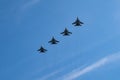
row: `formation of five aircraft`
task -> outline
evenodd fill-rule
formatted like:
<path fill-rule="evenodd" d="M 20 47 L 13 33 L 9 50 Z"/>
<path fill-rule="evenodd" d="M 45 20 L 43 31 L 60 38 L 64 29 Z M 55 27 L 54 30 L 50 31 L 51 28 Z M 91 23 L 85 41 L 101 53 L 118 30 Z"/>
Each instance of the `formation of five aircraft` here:
<path fill-rule="evenodd" d="M 78 17 L 77 18 L 75 21 L 75 22 L 72 23 L 72 25 L 77 26 L 82 26 L 83 23 L 84 25 L 84 23 L 80 21 Z M 66 27 L 64 31 L 59 34 L 62 34 L 64 36 L 70 36 L 68 35 L 72 34 L 72 32 L 70 32 Z M 60 42 L 53 37 L 52 38 L 50 41 L 47 42 L 51 44 L 56 44 Z M 41 46 L 37 51 L 39 51 L 40 53 L 44 53 L 48 50 L 46 49 Z"/>

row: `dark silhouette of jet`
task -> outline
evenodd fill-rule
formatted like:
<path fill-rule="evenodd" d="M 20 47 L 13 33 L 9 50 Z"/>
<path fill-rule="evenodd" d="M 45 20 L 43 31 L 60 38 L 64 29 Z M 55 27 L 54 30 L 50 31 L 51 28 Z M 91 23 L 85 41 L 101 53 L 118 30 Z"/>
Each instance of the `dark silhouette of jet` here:
<path fill-rule="evenodd" d="M 59 34 L 63 34 L 63 36 L 68 36 L 73 33 L 71 31 L 70 33 L 66 27 L 65 30 Z"/>
<path fill-rule="evenodd" d="M 84 23 L 80 21 L 78 17 L 77 17 L 76 21 L 72 23 L 74 26 L 82 26 L 83 23 L 84 25 Z"/>
<path fill-rule="evenodd" d="M 40 49 L 36 50 L 39 51 L 41 53 L 45 53 L 47 50 L 41 46 Z"/>
<path fill-rule="evenodd" d="M 57 41 L 53 36 L 52 39 L 47 43 L 56 44 L 60 41 Z"/>

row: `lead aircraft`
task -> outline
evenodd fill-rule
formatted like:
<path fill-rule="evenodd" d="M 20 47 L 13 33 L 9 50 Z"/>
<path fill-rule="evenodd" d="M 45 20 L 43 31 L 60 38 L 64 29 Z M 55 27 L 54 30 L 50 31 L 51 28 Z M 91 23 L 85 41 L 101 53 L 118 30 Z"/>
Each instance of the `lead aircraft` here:
<path fill-rule="evenodd" d="M 82 26 L 83 23 L 84 25 L 84 23 L 80 21 L 78 17 L 77 17 L 76 21 L 72 23 L 74 26 Z"/>

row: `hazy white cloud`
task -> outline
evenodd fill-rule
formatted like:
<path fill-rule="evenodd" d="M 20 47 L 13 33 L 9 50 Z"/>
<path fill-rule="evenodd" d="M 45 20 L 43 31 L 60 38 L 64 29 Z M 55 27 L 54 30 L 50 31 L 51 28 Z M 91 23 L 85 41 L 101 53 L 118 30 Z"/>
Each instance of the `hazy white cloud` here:
<path fill-rule="evenodd" d="M 42 0 L 32 0 L 22 5 L 21 9 L 24 10 L 25 10 L 36 4 L 40 2 Z"/>
<path fill-rule="evenodd" d="M 113 54 L 109 56 L 103 58 L 93 64 L 86 67 L 81 70 L 76 70 L 76 69 L 72 71 L 72 72 L 67 74 L 61 78 L 59 79 L 64 80 L 74 80 L 79 77 L 91 71 L 103 66 L 104 65 L 108 63 L 112 62 L 116 60 L 119 60 L 120 58 L 120 51 L 119 53 Z"/>
<path fill-rule="evenodd" d="M 17 15 L 16 18 L 17 25 L 18 24 L 22 23 L 21 22 L 22 17 L 23 19 L 23 14 L 29 9 L 33 6 L 34 6 L 40 2 L 42 0 L 29 0 L 29 1 L 22 3 L 19 7 L 18 11 L 16 15 Z"/>
<path fill-rule="evenodd" d="M 113 54 L 105 57 L 90 65 L 86 67 L 85 66 L 87 65 L 83 65 L 76 69 L 72 70 L 73 71 L 69 73 L 64 75 L 64 76 L 58 78 L 55 80 L 74 80 L 79 77 L 89 72 L 94 70 L 107 64 L 108 63 L 115 61 L 120 59 L 120 52 Z M 40 78 L 35 79 L 37 80 L 49 80 L 50 77 L 54 76 L 65 69 L 65 67 L 62 68 L 51 73 Z"/>
<path fill-rule="evenodd" d="M 40 78 L 35 79 L 37 80 L 49 80 L 50 77 L 53 77 L 57 74 L 65 70 L 68 66 L 66 66 L 62 68 L 51 73 Z M 86 66 L 84 65 L 83 65 L 78 69 L 74 70 L 74 71 L 82 69 L 82 68 Z M 60 80 L 61 80 L 61 79 L 60 78 Z"/>
<path fill-rule="evenodd" d="M 64 68 L 57 70 L 51 73 L 40 78 L 35 79 L 38 80 L 47 80 L 48 79 L 49 80 L 50 77 L 53 76 L 58 73 L 62 71 L 63 69 Z"/>

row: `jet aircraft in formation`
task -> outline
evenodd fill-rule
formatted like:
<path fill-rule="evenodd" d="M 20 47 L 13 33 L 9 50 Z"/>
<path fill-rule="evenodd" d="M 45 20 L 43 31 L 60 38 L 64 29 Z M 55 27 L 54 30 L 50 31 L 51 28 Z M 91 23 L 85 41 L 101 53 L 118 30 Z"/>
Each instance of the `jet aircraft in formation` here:
<path fill-rule="evenodd" d="M 76 21 L 72 23 L 74 26 L 82 26 L 83 23 L 84 25 L 84 23 L 80 21 L 78 17 L 77 17 Z"/>
<path fill-rule="evenodd" d="M 71 31 L 70 33 L 66 27 L 65 30 L 59 34 L 63 34 L 63 36 L 68 36 L 73 33 Z"/>
<path fill-rule="evenodd" d="M 41 53 L 45 53 L 47 50 L 41 46 L 40 49 L 36 50 L 39 51 Z"/>
<path fill-rule="evenodd" d="M 56 44 L 60 42 L 58 41 L 57 41 L 53 36 L 52 39 L 47 43 Z"/>
<path fill-rule="evenodd" d="M 80 21 L 78 17 L 77 18 L 75 21 L 75 22 L 72 23 L 72 25 L 77 26 L 82 26 L 83 23 L 84 25 L 84 23 Z M 64 31 L 59 34 L 62 34 L 64 36 L 68 36 L 73 33 L 69 31 L 68 30 L 66 27 Z M 53 36 L 52 38 L 49 42 L 48 40 L 48 43 L 55 44 L 59 43 L 58 39 L 57 41 Z M 40 49 L 36 50 L 39 51 L 41 53 L 45 53 L 47 50 L 41 46 Z"/>

